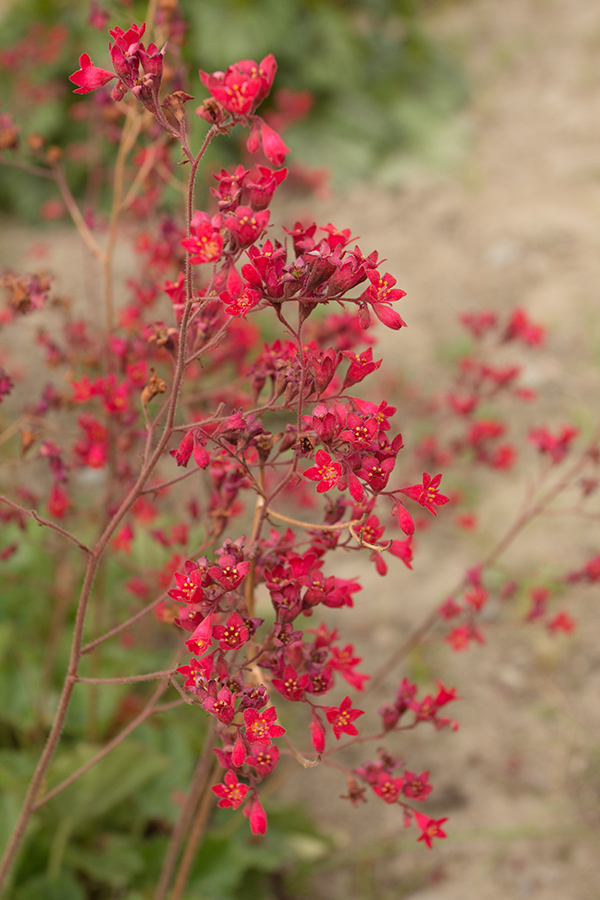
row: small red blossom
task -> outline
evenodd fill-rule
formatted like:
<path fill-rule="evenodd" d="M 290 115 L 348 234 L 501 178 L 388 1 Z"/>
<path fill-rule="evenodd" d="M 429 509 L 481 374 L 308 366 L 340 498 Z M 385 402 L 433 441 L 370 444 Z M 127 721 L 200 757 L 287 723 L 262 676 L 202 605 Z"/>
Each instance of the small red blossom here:
<path fill-rule="evenodd" d="M 335 461 L 323 450 L 319 448 L 315 455 L 315 461 L 316 465 L 310 468 L 303 473 L 308 479 L 320 482 L 317 486 L 317 492 L 322 493 L 331 489 L 336 486 L 342 475 L 342 467 L 339 462 Z"/>
<path fill-rule="evenodd" d="M 411 498 L 430 511 L 433 515 L 437 515 L 435 506 L 443 505 L 449 502 L 449 498 L 439 493 L 438 489 L 442 478 L 441 473 L 433 477 L 426 473 L 423 473 L 423 480 L 422 484 L 414 485 L 406 488 L 400 489 L 400 492 Z"/>
<path fill-rule="evenodd" d="M 364 690 L 364 684 L 371 676 L 355 672 L 355 668 L 363 659 L 354 655 L 354 650 L 353 645 L 348 644 L 341 650 L 336 646 L 331 646 L 331 656 L 329 662 L 333 669 L 338 671 L 347 682 L 358 691 Z"/>
<path fill-rule="evenodd" d="M 339 707 L 324 707 L 327 720 L 332 726 L 335 736 L 338 741 L 343 733 L 354 736 L 358 734 L 357 728 L 351 723 L 364 714 L 364 711 L 357 709 L 353 709 L 350 697 L 346 696 L 343 700 Z"/>
<path fill-rule="evenodd" d="M 270 53 L 258 64 L 252 60 L 241 60 L 228 67 L 226 71 L 218 71 L 210 74 L 200 70 L 200 78 L 215 99 L 231 114 L 244 116 L 252 114 L 256 108 L 269 93 L 275 74 L 277 66 L 274 56 Z"/>
<path fill-rule="evenodd" d="M 429 772 L 426 771 L 418 775 L 406 769 L 404 776 L 404 780 L 403 793 L 409 798 L 421 801 L 425 800 L 432 790 L 432 786 L 428 784 Z"/>
<path fill-rule="evenodd" d="M 257 835 L 265 834 L 267 829 L 267 821 L 266 814 L 264 809 L 256 797 L 248 803 L 243 812 L 244 816 L 248 817 L 252 834 Z"/>
<path fill-rule="evenodd" d="M 320 754 L 325 750 L 326 742 L 326 733 L 325 728 L 321 719 L 314 709 L 311 722 L 309 726 L 311 733 L 311 741 L 316 752 Z"/>
<path fill-rule="evenodd" d="M 309 677 L 306 673 L 300 676 L 292 666 L 286 666 L 283 674 L 283 678 L 273 678 L 272 683 L 278 692 L 291 701 L 302 701 L 309 681 Z"/>
<path fill-rule="evenodd" d="M 404 780 L 403 776 L 394 778 L 387 772 L 380 772 L 376 782 L 371 785 L 374 792 L 387 803 L 396 803 L 402 791 Z"/>
<path fill-rule="evenodd" d="M 269 707 L 259 712 L 259 711 L 253 708 L 244 710 L 244 720 L 246 727 L 246 737 L 249 742 L 269 746 L 273 738 L 281 737 L 285 733 L 285 729 L 278 725 L 274 724 L 277 716 L 275 707 Z"/>
<path fill-rule="evenodd" d="M 71 506 L 71 502 L 69 496 L 63 487 L 56 481 L 52 487 L 48 502 L 48 510 L 55 518 L 62 519 L 66 514 Z"/>
<path fill-rule="evenodd" d="M 529 433 L 528 437 L 530 442 L 534 444 L 542 454 L 547 454 L 550 458 L 553 464 L 560 463 L 566 456 L 572 441 L 579 435 L 579 430 L 571 426 L 565 425 L 561 429 L 557 435 L 553 435 L 547 428 L 543 427 L 532 429 Z"/>
<path fill-rule="evenodd" d="M 73 92 L 77 94 L 87 94 L 106 84 L 117 77 L 114 73 L 94 66 L 88 54 L 81 54 L 79 61 L 81 69 L 69 76 L 69 80 L 78 86 Z"/>
<path fill-rule="evenodd" d="M 343 351 L 344 355 L 348 357 L 351 361 L 350 365 L 343 384 L 342 390 L 346 390 L 349 387 L 362 381 L 368 375 L 379 368 L 383 360 L 373 361 L 373 348 L 369 348 L 359 355 L 351 351 Z"/>
<path fill-rule="evenodd" d="M 214 638 L 219 641 L 219 646 L 221 650 L 226 651 L 234 650 L 239 648 L 248 641 L 250 636 L 248 628 L 245 626 L 244 621 L 236 610 L 228 619 L 226 624 L 214 626 L 213 631 Z"/>
<path fill-rule="evenodd" d="M 553 619 L 548 624 L 548 629 L 553 633 L 561 631 L 566 634 L 573 632 L 576 626 L 576 622 L 568 613 L 561 611 L 555 615 Z"/>
<path fill-rule="evenodd" d="M 266 747 L 259 743 L 256 743 L 251 746 L 252 755 L 246 758 L 246 764 L 252 766 L 256 769 L 258 775 L 264 777 L 270 774 L 274 769 L 279 759 L 279 750 L 277 746 L 273 745 Z"/>
<path fill-rule="evenodd" d="M 400 289 L 395 289 L 396 279 L 387 272 L 382 276 L 374 269 L 367 271 L 367 276 L 372 284 L 359 299 L 371 307 L 379 320 L 388 327 L 394 330 L 398 330 L 406 325 L 398 313 L 391 307 L 391 303 L 405 296 L 406 292 Z M 361 326 L 364 320 L 365 328 L 370 326 L 370 318 L 364 305 L 361 314 Z"/>
<path fill-rule="evenodd" d="M 225 310 L 230 316 L 244 317 L 249 312 L 256 307 L 262 298 L 262 293 L 251 288 L 247 285 L 245 285 L 239 297 L 235 298 L 230 295 L 228 291 L 224 291 L 219 294 L 219 298 L 223 303 L 227 304 Z"/>
<path fill-rule="evenodd" d="M 217 805 L 222 808 L 231 807 L 235 809 L 241 805 L 245 798 L 249 789 L 248 785 L 239 782 L 234 771 L 230 769 L 225 775 L 224 783 L 213 786 L 212 790 L 220 799 Z"/>
<path fill-rule="evenodd" d="M 217 697 L 211 696 L 205 698 L 202 704 L 203 708 L 208 712 L 216 716 L 219 721 L 226 725 L 231 723 L 235 714 L 235 695 L 231 693 L 227 687 L 222 687 L 218 693 Z"/>
<path fill-rule="evenodd" d="M 223 250 L 223 238 L 220 232 L 221 220 L 221 215 L 209 217 L 207 213 L 197 210 L 194 214 L 190 223 L 190 237 L 181 241 L 181 245 L 188 251 L 190 262 L 194 264 L 203 264 L 219 260 Z"/>
<path fill-rule="evenodd" d="M 462 607 L 457 603 L 453 597 L 449 597 L 439 608 L 439 614 L 444 619 L 449 620 L 459 615 L 462 611 Z"/>
<path fill-rule="evenodd" d="M 479 630 L 475 627 L 471 625 L 464 625 L 453 629 L 445 638 L 446 642 L 449 643 L 453 650 L 458 651 L 464 650 L 468 648 L 472 639 L 481 644 L 485 643 L 485 639 Z"/>
<path fill-rule="evenodd" d="M 446 822 L 447 818 L 435 820 L 415 810 L 412 810 L 418 826 L 421 830 L 422 834 L 417 841 L 424 841 L 428 848 L 432 849 L 432 843 L 434 838 L 442 839 L 447 837 L 446 833 L 439 827 Z"/>
<path fill-rule="evenodd" d="M 286 156 L 290 150 L 276 131 L 269 127 L 258 115 L 254 119 L 250 133 L 247 142 L 247 148 L 250 153 L 254 153 L 258 151 L 261 146 L 266 157 L 273 165 L 281 166 L 285 161 Z"/>
<path fill-rule="evenodd" d="M 212 620 L 211 616 L 207 616 L 198 626 L 193 633 L 191 638 L 185 642 L 191 653 L 195 653 L 201 655 L 210 647 L 212 640 Z"/>

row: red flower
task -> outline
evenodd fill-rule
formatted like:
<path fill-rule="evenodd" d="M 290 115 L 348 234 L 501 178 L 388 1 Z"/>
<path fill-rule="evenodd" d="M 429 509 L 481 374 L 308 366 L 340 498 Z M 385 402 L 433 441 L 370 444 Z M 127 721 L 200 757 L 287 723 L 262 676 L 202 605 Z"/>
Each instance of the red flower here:
<path fill-rule="evenodd" d="M 562 461 L 566 455 L 568 451 L 570 443 L 577 437 L 579 433 L 577 429 L 571 426 L 562 426 L 560 433 L 555 437 L 547 428 L 543 427 L 531 430 L 528 436 L 530 442 L 534 444 L 542 454 L 548 454 L 554 464 Z"/>
<path fill-rule="evenodd" d="M 373 791 L 387 803 L 395 803 L 398 799 L 402 790 L 404 782 L 403 777 L 392 778 L 390 774 L 386 772 L 381 772 L 378 776 L 377 783 L 372 784 Z"/>
<path fill-rule="evenodd" d="M 238 562 L 235 557 L 229 554 L 222 554 L 218 561 L 219 565 L 210 566 L 209 571 L 210 576 L 216 581 L 220 583 L 224 590 L 229 591 L 233 590 L 239 586 L 246 576 L 251 567 L 251 562 L 241 560 Z"/>
<path fill-rule="evenodd" d="M 285 161 L 285 157 L 290 151 L 280 136 L 259 117 L 255 117 L 252 126 L 247 142 L 247 148 L 250 153 L 256 153 L 261 145 L 264 153 L 268 160 L 274 165 L 281 166 Z"/>
<path fill-rule="evenodd" d="M 294 701 L 299 701 L 303 700 L 305 691 L 309 681 L 308 673 L 298 677 L 297 671 L 290 665 L 285 667 L 283 675 L 283 679 L 277 678 L 273 678 L 272 683 L 276 690 L 289 700 Z"/>
<path fill-rule="evenodd" d="M 202 654 L 210 647 L 212 639 L 212 620 L 211 616 L 207 616 L 198 626 L 193 633 L 191 638 L 185 642 L 191 653 Z"/>
<path fill-rule="evenodd" d="M 342 467 L 340 463 L 335 461 L 323 450 L 319 448 L 315 455 L 315 459 L 316 465 L 303 472 L 304 476 L 314 481 L 318 481 L 317 492 L 321 493 L 329 490 L 337 484 L 342 474 Z"/>
<path fill-rule="evenodd" d="M 246 725 L 246 737 L 249 742 L 269 746 L 272 738 L 280 737 L 285 733 L 285 729 L 278 725 L 274 724 L 277 715 L 275 707 L 270 707 L 260 712 L 252 707 L 244 711 L 244 721 Z"/>
<path fill-rule="evenodd" d="M 364 711 L 352 708 L 351 700 L 348 695 L 342 702 L 339 707 L 324 707 L 327 720 L 332 726 L 335 737 L 339 740 L 342 734 L 357 735 L 359 730 L 351 723 L 364 714 Z"/>
<path fill-rule="evenodd" d="M 359 355 L 351 351 L 343 351 L 344 355 L 350 359 L 351 363 L 345 378 L 342 389 L 343 390 L 363 380 L 367 375 L 376 370 L 381 366 L 383 360 L 373 361 L 373 348 L 369 348 Z"/>
<path fill-rule="evenodd" d="M 392 329 L 397 330 L 406 325 L 398 313 L 390 307 L 391 303 L 404 297 L 406 292 L 400 289 L 394 289 L 397 280 L 387 272 L 382 276 L 375 270 L 368 270 L 367 275 L 372 284 L 361 296 L 361 300 L 372 306 L 376 316 L 383 324 Z M 369 314 L 363 309 L 367 320 Z M 367 321 L 367 327 L 371 323 Z"/>
<path fill-rule="evenodd" d="M 235 695 L 231 693 L 227 687 L 222 687 L 216 698 L 212 696 L 207 697 L 202 704 L 203 708 L 208 712 L 213 714 L 221 722 L 228 725 L 232 722 L 235 714 Z"/>
<path fill-rule="evenodd" d="M 437 515 L 434 506 L 443 505 L 449 502 L 449 498 L 439 493 L 438 488 L 441 481 L 442 475 L 438 474 L 432 478 L 429 474 L 423 472 L 423 480 L 422 484 L 414 485 L 406 488 L 400 489 L 400 492 L 416 501 L 435 515 Z"/>
<path fill-rule="evenodd" d="M 477 628 L 471 625 L 464 625 L 455 628 L 447 635 L 445 639 L 451 646 L 453 650 L 458 651 L 464 650 L 468 648 L 471 640 L 475 640 L 481 644 L 485 643 L 483 636 Z"/>
<path fill-rule="evenodd" d="M 552 632 L 562 631 L 567 634 L 572 632 L 575 628 L 576 624 L 574 619 L 566 612 L 559 612 L 548 624 L 548 629 Z"/>
<path fill-rule="evenodd" d="M 180 242 L 190 255 L 189 259 L 192 264 L 202 264 L 216 261 L 220 259 L 223 248 L 223 238 L 220 233 L 221 217 L 218 215 L 211 218 L 207 213 L 197 210 L 193 215 L 190 225 L 190 237 Z"/>
<path fill-rule="evenodd" d="M 404 774 L 404 783 L 403 792 L 407 797 L 421 801 L 425 800 L 432 790 L 432 786 L 428 784 L 429 772 L 427 771 L 417 775 L 407 769 Z"/>
<path fill-rule="evenodd" d="M 256 835 L 261 834 L 265 834 L 267 829 L 267 819 L 264 809 L 256 797 L 250 801 L 243 811 L 244 815 L 249 818 L 250 826 L 252 833 Z"/>
<path fill-rule="evenodd" d="M 224 222 L 225 227 L 236 237 L 240 246 L 247 247 L 255 243 L 255 242 L 266 229 L 270 216 L 270 211 L 266 209 L 255 211 L 249 206 L 238 206 L 236 210 L 225 215 Z"/>
<path fill-rule="evenodd" d="M 194 459 L 199 468 L 205 469 L 210 464 L 210 457 L 205 448 L 207 440 L 199 429 L 192 429 L 185 434 L 178 448 L 170 451 L 170 455 L 174 457 L 178 466 L 186 467 L 193 452 Z"/>
<path fill-rule="evenodd" d="M 279 759 L 279 749 L 274 745 L 267 747 L 255 742 L 251 747 L 252 755 L 246 758 L 245 763 L 254 767 L 259 775 L 263 777 L 271 773 L 275 767 Z"/>
<path fill-rule="evenodd" d="M 244 621 L 238 612 L 234 612 L 228 619 L 226 625 L 219 625 L 214 627 L 213 632 L 214 637 L 219 641 L 219 648 L 224 651 L 239 649 L 249 638 L 249 633 L 248 628 L 244 625 Z"/>
<path fill-rule="evenodd" d="M 106 84 L 111 80 L 117 77 L 114 73 L 95 67 L 88 54 L 82 54 L 79 59 L 80 69 L 68 78 L 79 87 L 73 91 L 78 94 L 87 94 Z"/>
<path fill-rule="evenodd" d="M 447 836 L 440 826 L 447 821 L 447 817 L 437 820 L 432 819 L 425 815 L 413 809 L 413 814 L 422 833 L 418 840 L 424 841 L 431 850 L 433 838 L 444 838 Z"/>
<path fill-rule="evenodd" d="M 358 477 L 367 482 L 372 491 L 376 493 L 380 492 L 387 484 L 389 476 L 395 465 L 395 459 L 391 457 L 380 462 L 376 457 L 370 456 L 365 456 L 362 460 L 361 468 L 356 473 Z"/>
<path fill-rule="evenodd" d="M 214 98 L 219 101 L 226 110 L 234 115 L 248 115 L 252 113 L 269 92 L 276 72 L 277 66 L 274 56 L 270 53 L 258 64 L 252 60 L 241 60 L 227 68 L 226 72 L 218 71 L 210 74 L 200 70 L 200 76 L 203 83 L 208 89 Z"/>
<path fill-rule="evenodd" d="M 245 798 L 249 790 L 248 786 L 242 783 L 238 782 L 237 777 L 234 771 L 230 769 L 227 772 L 224 779 L 224 784 L 219 784 L 212 787 L 212 791 L 221 798 L 218 803 L 218 807 L 231 807 L 235 809 L 239 807 Z"/>
<path fill-rule="evenodd" d="M 325 750 L 326 742 L 326 735 L 325 728 L 321 719 L 314 709 L 311 722 L 309 726 L 311 733 L 311 738 L 313 746 L 316 752 L 320 754 Z"/>
<path fill-rule="evenodd" d="M 219 296 L 220 300 L 227 305 L 225 311 L 231 316 L 245 317 L 248 312 L 255 308 L 262 298 L 262 293 L 251 288 L 246 284 L 240 296 L 236 298 L 232 297 L 228 291 L 223 291 Z"/>
<path fill-rule="evenodd" d="M 359 673 L 355 671 L 355 666 L 361 662 L 362 658 L 354 656 L 354 650 L 353 645 L 349 644 L 341 650 L 336 646 L 331 646 L 331 656 L 329 663 L 333 669 L 338 671 L 347 682 L 358 691 L 364 690 L 364 682 L 370 679 L 371 676 Z"/>

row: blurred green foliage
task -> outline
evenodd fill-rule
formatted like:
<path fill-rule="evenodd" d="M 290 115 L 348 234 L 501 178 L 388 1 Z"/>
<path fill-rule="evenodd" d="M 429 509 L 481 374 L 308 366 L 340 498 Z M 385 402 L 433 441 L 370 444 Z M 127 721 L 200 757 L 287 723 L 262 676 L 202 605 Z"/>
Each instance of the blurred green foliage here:
<path fill-rule="evenodd" d="M 9 894 L 12 900 L 151 900 L 171 831 L 202 748 L 207 719 L 202 711 L 183 705 L 153 715 L 83 776 L 38 810 L 29 828 Z M 0 848 L 6 846 L 55 710 L 70 647 L 73 613 L 69 585 L 76 591 L 80 563 L 75 551 L 66 551 L 61 539 L 34 525 L 22 533 L 12 524 L 5 526 L 4 540 L 18 544 L 18 551 L 3 563 L 3 593 L 0 614 L 0 688 L 4 700 L 0 708 Z M 282 881 L 293 885 L 308 863 L 325 855 L 330 843 L 300 809 L 269 804 L 269 830 L 263 839 L 251 835 L 246 818 L 230 810 L 217 810 L 193 868 L 185 900 L 244 900 L 253 896 L 276 900 L 276 888 Z M 102 686 L 98 691 L 85 684 L 76 685 L 73 706 L 45 788 L 49 790 L 89 760 L 142 709 L 155 689 L 156 682 Z M 170 662 L 181 633 L 150 616 L 141 622 L 132 642 L 113 638 L 101 648 L 98 674 L 102 677 L 164 669 Z M 102 577 L 103 613 L 108 622 L 132 612 L 136 602 L 120 588 L 127 573 L 114 559 Z M 164 698 L 168 702 L 178 697 L 172 689 Z M 135 546 L 132 559 L 144 554 Z M 300 896 L 289 890 L 289 898 Z"/>
<path fill-rule="evenodd" d="M 190 74 L 189 89 L 200 102 L 206 94 L 198 78 L 198 67 L 208 71 L 223 69 L 239 58 L 259 59 L 272 52 L 280 65 L 275 87 L 312 93 L 315 102 L 309 116 L 284 134 L 292 151 L 290 158 L 310 167 L 328 169 L 333 187 L 341 187 L 353 179 L 378 177 L 383 171 L 393 180 L 398 175 L 398 161 L 404 152 L 427 156 L 427 148 L 466 98 L 466 84 L 458 62 L 427 34 L 424 4 L 411 0 L 179 0 L 182 14 L 189 24 L 183 54 Z M 1 112 L 13 112 L 25 138 L 35 133 L 61 148 L 85 139 L 87 124 L 77 120 L 77 106 L 87 100 L 73 95 L 68 76 L 76 69 L 80 53 L 87 52 L 97 66 L 109 68 L 108 28 L 144 21 L 147 3 L 101 3 L 109 16 L 107 31 L 94 30 L 88 23 L 89 6 L 69 0 L 21 0 L 13 3 L 3 21 L 0 49 L 4 63 L 0 68 Z M 53 185 L 0 165 L 0 203 L 33 221 L 42 203 L 56 196 Z M 76 193 L 86 187 L 83 167 L 71 162 L 70 178 Z M 218 162 L 229 152 L 229 162 L 236 162 L 235 142 L 219 141 Z M 194 138 L 204 135 L 206 124 L 191 114 Z M 113 150 L 109 145 L 102 156 L 108 161 Z"/>

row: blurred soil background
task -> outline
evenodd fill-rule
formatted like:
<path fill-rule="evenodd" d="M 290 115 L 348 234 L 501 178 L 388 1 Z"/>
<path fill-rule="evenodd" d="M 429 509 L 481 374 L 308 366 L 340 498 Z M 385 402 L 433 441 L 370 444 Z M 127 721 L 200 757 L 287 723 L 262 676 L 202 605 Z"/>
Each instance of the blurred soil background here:
<path fill-rule="evenodd" d="M 456 317 L 464 310 L 507 310 L 518 304 L 549 329 L 546 348 L 522 354 L 526 384 L 540 393 L 540 405 L 513 407 L 516 430 L 571 421 L 589 433 L 598 416 L 600 337 L 598 322 L 600 268 L 600 5 L 586 0 L 465 0 L 428 4 L 427 32 L 457 54 L 465 67 L 469 98 L 461 113 L 429 142 L 425 162 L 416 155 L 391 160 L 372 185 L 351 183 L 334 196 L 305 206 L 319 222 L 352 228 L 366 254 L 376 248 L 408 296 L 398 306 L 409 328 L 380 336 L 386 359 L 399 379 L 417 374 L 427 389 L 443 386 L 453 346 L 462 339 Z M 309 896 L 316 898 L 455 900 L 596 900 L 600 895 L 600 616 L 596 587 L 572 591 L 567 607 L 579 623 L 574 635 L 550 637 L 542 628 L 521 623 L 518 610 L 483 623 L 488 643 L 454 655 L 441 641 L 429 643 L 390 675 L 377 694 L 385 703 L 403 675 L 455 686 L 463 701 L 448 710 L 460 723 L 460 731 L 436 733 L 423 726 L 405 738 L 399 751 L 413 772 L 430 771 L 435 790 L 425 805 L 429 815 L 448 818 L 448 838 L 429 851 L 417 841 L 414 828 L 404 831 L 400 812 L 373 799 L 355 810 L 337 797 L 346 792 L 344 777 L 333 769 L 296 770 L 283 789 L 287 798 L 307 800 L 322 829 L 334 838 L 334 847 L 323 856 L 316 844 Z M 355 555 L 343 559 L 338 575 L 360 576 L 364 587 L 353 612 L 337 616 L 343 643 L 353 641 L 364 671 L 372 671 L 448 593 L 464 571 L 482 558 L 516 513 L 531 471 L 523 464 L 510 474 L 483 476 L 479 527 L 474 533 L 457 530 L 450 507 L 442 510 L 435 528 L 421 535 L 412 574 L 396 563 L 385 580 Z M 564 573 L 600 551 L 597 524 L 558 516 L 527 532 L 506 558 L 518 574 L 543 581 L 557 566 Z M 72 232 L 60 225 L 39 237 L 27 227 L 13 225 L 0 231 L 0 259 L 16 268 L 32 238 L 45 244 L 44 266 L 59 271 L 66 291 L 78 294 L 84 254 Z M 417 437 L 410 422 L 399 420 L 406 444 Z M 366 758 L 358 748 L 353 765 Z"/>
<path fill-rule="evenodd" d="M 429 34 L 455 48 L 466 68 L 471 100 L 434 158 L 447 163 L 436 170 L 403 161 L 408 171 L 400 189 L 376 190 L 364 186 L 332 201 L 323 213 L 360 236 L 365 253 L 376 247 L 408 296 L 399 305 L 409 328 L 381 338 L 389 362 L 396 359 L 404 375 L 425 380 L 427 388 L 445 387 L 444 350 L 460 337 L 456 319 L 462 310 L 508 310 L 518 304 L 549 329 L 546 349 L 522 354 L 525 383 L 539 392 L 539 404 L 513 406 L 510 416 L 517 434 L 531 425 L 573 423 L 589 434 L 600 413 L 600 294 L 600 7 L 585 0 L 474 0 L 430 5 Z M 435 789 L 428 802 L 432 817 L 448 816 L 448 838 L 426 854 L 405 835 L 394 811 L 373 803 L 351 810 L 324 799 L 337 775 L 324 769 L 297 778 L 298 791 L 312 790 L 320 821 L 330 821 L 342 848 L 322 865 L 326 887 L 318 897 L 415 898 L 422 900 L 557 900 L 595 900 L 600 894 L 597 848 L 600 835 L 600 613 L 597 587 L 591 586 L 563 602 L 579 623 L 573 637 L 555 637 L 519 622 L 519 614 L 483 625 L 488 644 L 457 654 L 433 642 L 396 671 L 397 676 L 426 673 L 456 687 L 463 701 L 447 711 L 461 722 L 457 734 L 418 731 L 407 737 L 401 753 L 413 771 L 430 769 Z M 371 671 L 449 591 L 464 568 L 477 563 L 515 515 L 535 466 L 531 457 L 513 473 L 481 480 L 478 532 L 457 534 L 448 507 L 440 513 L 447 521 L 421 536 L 412 574 L 397 568 L 386 579 L 364 572 L 356 611 L 339 628 L 365 655 L 364 671 Z M 541 581 L 556 567 L 565 572 L 598 551 L 598 525 L 559 515 L 528 530 L 505 557 L 508 568 Z M 399 420 L 407 443 L 412 426 Z"/>

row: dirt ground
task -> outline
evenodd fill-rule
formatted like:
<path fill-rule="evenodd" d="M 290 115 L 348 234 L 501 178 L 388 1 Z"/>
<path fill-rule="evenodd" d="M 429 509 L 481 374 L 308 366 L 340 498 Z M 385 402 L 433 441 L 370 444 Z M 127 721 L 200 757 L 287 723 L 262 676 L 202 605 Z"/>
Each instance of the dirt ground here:
<path fill-rule="evenodd" d="M 457 49 L 468 70 L 472 97 L 459 122 L 460 146 L 445 169 L 433 171 L 412 161 L 402 188 L 358 188 L 322 205 L 321 220 L 352 228 L 365 252 L 377 248 L 407 294 L 400 311 L 410 327 L 382 340 L 388 360 L 399 357 L 404 368 L 443 378 L 438 349 L 450 335 L 459 336 L 455 323 L 459 310 L 522 306 L 549 329 L 548 348 L 527 358 L 526 379 L 542 396 L 542 407 L 552 423 L 574 420 L 587 429 L 597 416 L 600 352 L 600 330 L 597 324 L 600 276 L 600 5 L 592 0 L 442 0 L 431 5 L 430 32 Z M 373 801 L 355 811 L 337 798 L 346 785 L 334 770 L 322 768 L 295 774 L 286 788 L 287 799 L 307 798 L 322 826 L 335 837 L 336 848 L 324 859 L 316 859 L 313 897 L 385 900 L 413 897 L 423 900 L 598 900 L 600 885 L 597 847 L 600 833 L 600 619 L 597 590 L 574 593 L 570 610 L 579 622 L 574 636 L 556 638 L 506 622 L 488 627 L 486 645 L 455 655 L 440 644 L 427 647 L 385 682 L 391 693 L 402 674 L 441 680 L 464 699 L 450 711 L 461 722 L 458 733 L 419 730 L 405 740 L 400 751 L 413 771 L 429 769 L 436 788 L 426 806 L 431 816 L 448 818 L 448 838 L 430 851 L 417 842 L 414 828 L 404 832 L 398 810 Z M 364 589 L 352 616 L 338 616 L 343 638 L 354 642 L 367 672 L 437 606 L 466 567 L 475 564 L 511 516 L 529 473 L 520 471 L 515 479 L 491 480 L 477 539 L 442 528 L 424 535 L 413 574 L 395 567 L 393 577 L 380 580 L 369 567 L 362 575 Z M 555 562 L 567 569 L 600 551 L 597 520 L 584 525 L 556 522 L 534 530 L 515 548 L 510 561 L 518 567 L 528 563 L 541 578 Z M 49 265 L 63 257 L 71 239 L 58 234 Z M 17 232 L 3 237 L 5 259 L 24 236 Z M 339 574 L 355 576 L 358 568 L 352 556 Z"/>
<path fill-rule="evenodd" d="M 401 190 L 358 189 L 324 207 L 323 216 L 361 236 L 362 250 L 378 249 L 407 295 L 400 311 L 410 327 L 383 340 L 388 356 L 427 378 L 443 377 L 438 346 L 457 334 L 456 317 L 461 309 L 509 309 L 518 304 L 549 328 L 547 349 L 527 357 L 525 378 L 541 396 L 541 419 L 557 424 L 570 421 L 589 429 L 598 417 L 599 378 L 600 180 L 600 6 L 587 0 L 474 0 L 442 5 L 431 15 L 431 32 L 458 49 L 469 74 L 472 96 L 460 123 L 462 146 L 457 162 L 436 173 L 415 164 Z M 600 893 L 597 847 L 600 836 L 600 615 L 596 588 L 571 595 L 569 608 L 580 625 L 575 636 L 555 638 L 508 623 L 486 629 L 487 645 L 460 655 L 433 645 L 395 674 L 421 672 L 456 686 L 463 701 L 450 711 L 461 721 L 458 734 L 415 733 L 402 744 L 402 754 L 416 771 L 430 769 L 436 789 L 429 799 L 432 817 L 448 816 L 448 839 L 427 852 L 403 829 L 396 811 L 372 802 L 354 811 L 337 801 L 337 775 L 331 769 L 299 774 L 294 789 L 311 799 L 321 821 L 328 823 L 340 846 L 320 867 L 324 889 L 316 887 L 319 897 L 394 898 L 414 897 L 423 900 L 596 900 Z M 342 632 L 369 660 L 380 658 L 444 597 L 464 567 L 472 564 L 511 518 L 531 472 L 519 470 L 514 479 L 490 479 L 479 538 L 451 539 L 445 531 L 424 535 L 413 574 L 401 572 L 385 580 L 366 572 L 356 614 L 340 620 Z M 599 551 L 598 519 L 584 525 L 562 520 L 528 531 L 507 561 L 541 579 L 556 563 L 565 570 Z M 528 425 L 529 408 L 521 409 L 522 425 Z"/>

